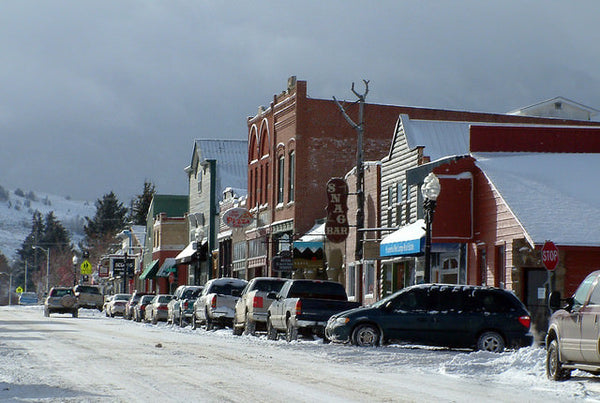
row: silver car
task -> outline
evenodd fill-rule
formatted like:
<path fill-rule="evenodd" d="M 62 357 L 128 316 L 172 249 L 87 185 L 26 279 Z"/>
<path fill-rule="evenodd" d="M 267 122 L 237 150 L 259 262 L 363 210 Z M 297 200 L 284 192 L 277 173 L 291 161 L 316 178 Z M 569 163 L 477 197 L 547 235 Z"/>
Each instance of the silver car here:
<path fill-rule="evenodd" d="M 164 294 L 157 294 L 145 308 L 145 321 L 155 324 L 159 321 L 166 321 L 168 316 L 168 304 L 172 299 L 174 295 Z"/>
<path fill-rule="evenodd" d="M 77 299 L 75 296 L 72 288 L 62 287 L 53 287 L 50 291 L 48 296 L 45 301 L 44 306 L 44 316 L 49 317 L 53 313 L 62 313 L 60 314 L 70 313 L 74 317 L 78 317 L 78 308 Z"/>

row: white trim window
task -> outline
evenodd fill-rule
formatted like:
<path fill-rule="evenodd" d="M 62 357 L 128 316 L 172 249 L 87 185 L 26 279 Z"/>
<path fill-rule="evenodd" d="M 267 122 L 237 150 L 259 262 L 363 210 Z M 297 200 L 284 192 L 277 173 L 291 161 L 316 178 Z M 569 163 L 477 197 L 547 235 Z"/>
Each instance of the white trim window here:
<path fill-rule="evenodd" d="M 364 292 L 366 298 L 373 298 L 375 294 L 375 261 L 364 261 Z"/>

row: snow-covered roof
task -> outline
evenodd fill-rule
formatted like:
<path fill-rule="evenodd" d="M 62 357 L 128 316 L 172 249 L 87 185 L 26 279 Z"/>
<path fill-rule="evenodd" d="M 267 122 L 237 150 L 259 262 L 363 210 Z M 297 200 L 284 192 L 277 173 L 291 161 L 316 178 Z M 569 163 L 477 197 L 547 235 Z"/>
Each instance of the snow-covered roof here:
<path fill-rule="evenodd" d="M 213 140 L 197 139 L 195 142 L 194 152 L 191 166 L 194 167 L 194 162 L 195 154 L 198 154 L 198 162 L 213 160 L 217 161 L 217 193 L 218 197 L 222 197 L 223 192 L 227 187 L 235 188 L 237 193 L 241 196 L 247 194 L 247 159 L 248 149 L 247 140 Z"/>
<path fill-rule="evenodd" d="M 472 122 L 466 122 L 419 120 L 412 120 L 406 115 L 401 115 L 401 120 L 409 148 L 412 149 L 421 146 L 425 147 L 424 154 L 430 157 L 433 162 L 443 157 L 458 155 L 465 155 L 469 153 L 469 128 Z"/>
<path fill-rule="evenodd" d="M 534 104 L 526 106 L 513 110 L 512 110 L 507 113 L 513 115 L 526 113 L 529 110 L 538 108 L 541 106 L 547 105 L 554 104 L 558 102 L 569 105 L 573 107 L 587 112 L 591 115 L 597 115 L 600 111 L 591 107 L 587 106 L 563 97 L 559 96 L 553 98 L 538 102 Z"/>
<path fill-rule="evenodd" d="M 476 160 L 476 164 L 490 180 L 523 227 L 531 242 L 537 245 L 542 244 L 547 240 L 552 240 L 556 245 L 591 246 L 600 246 L 600 188 L 598 184 L 598 174 L 600 170 L 600 154 L 518 153 L 478 153 L 472 155 Z"/>

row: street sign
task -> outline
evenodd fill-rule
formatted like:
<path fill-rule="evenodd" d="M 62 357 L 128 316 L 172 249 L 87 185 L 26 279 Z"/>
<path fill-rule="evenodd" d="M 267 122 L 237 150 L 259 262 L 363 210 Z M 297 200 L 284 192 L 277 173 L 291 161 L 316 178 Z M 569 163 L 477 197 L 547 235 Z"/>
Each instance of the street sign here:
<path fill-rule="evenodd" d="M 559 261 L 559 253 L 558 249 L 552 241 L 546 241 L 542 249 L 542 261 L 547 270 L 551 271 L 555 270 L 556 267 Z"/>
<path fill-rule="evenodd" d="M 80 273 L 83 275 L 87 275 L 92 274 L 92 266 L 90 262 L 87 259 L 83 261 L 80 266 Z"/>

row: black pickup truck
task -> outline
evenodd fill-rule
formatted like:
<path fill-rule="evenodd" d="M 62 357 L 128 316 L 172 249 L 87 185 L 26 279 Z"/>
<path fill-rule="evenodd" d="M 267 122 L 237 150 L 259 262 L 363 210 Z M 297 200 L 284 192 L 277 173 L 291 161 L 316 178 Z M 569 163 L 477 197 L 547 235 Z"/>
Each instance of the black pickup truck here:
<path fill-rule="evenodd" d="M 325 339 L 324 330 L 328 320 L 334 314 L 361 306 L 355 302 L 349 302 L 344 287 L 339 283 L 330 281 L 310 280 L 287 280 L 278 293 L 270 293 L 269 297 L 275 299 L 268 309 L 267 318 L 267 338 L 276 341 L 279 332 L 285 332 L 287 342 L 297 339 L 299 333 L 303 335 L 315 334 Z"/>

